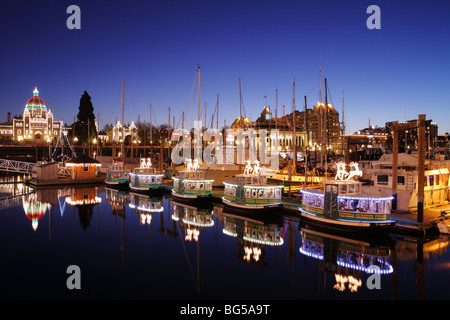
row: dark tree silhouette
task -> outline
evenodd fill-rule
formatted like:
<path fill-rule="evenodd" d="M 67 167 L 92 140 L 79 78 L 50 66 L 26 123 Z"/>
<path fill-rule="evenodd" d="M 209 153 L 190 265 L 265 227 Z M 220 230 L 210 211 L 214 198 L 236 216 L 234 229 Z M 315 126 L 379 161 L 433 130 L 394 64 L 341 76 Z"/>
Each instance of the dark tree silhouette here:
<path fill-rule="evenodd" d="M 77 120 L 75 124 L 75 135 L 78 139 L 78 143 L 88 143 L 88 133 L 92 137 L 96 136 L 95 116 L 93 112 L 94 110 L 91 98 L 85 90 L 80 100 L 79 111 L 77 115 Z"/>

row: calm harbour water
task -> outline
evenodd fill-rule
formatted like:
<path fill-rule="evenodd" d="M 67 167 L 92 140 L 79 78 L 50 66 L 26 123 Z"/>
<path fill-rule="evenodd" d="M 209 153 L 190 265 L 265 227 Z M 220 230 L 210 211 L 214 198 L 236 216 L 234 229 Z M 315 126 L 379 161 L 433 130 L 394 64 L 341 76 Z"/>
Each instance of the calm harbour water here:
<path fill-rule="evenodd" d="M 305 229 L 299 219 L 280 216 L 264 219 L 258 216 L 247 218 L 223 210 L 220 206 L 199 210 L 174 203 L 166 196 L 147 198 L 128 193 L 109 190 L 102 186 L 65 187 L 35 190 L 17 182 L 0 184 L 1 199 L 13 195 L 7 200 L 2 200 L 0 213 L 1 299 L 141 299 L 164 300 L 275 300 L 422 299 L 449 299 L 450 265 L 449 238 L 442 235 L 433 239 L 421 239 L 392 236 L 387 239 L 372 240 L 325 233 L 321 230 Z M 66 269 L 72 265 L 79 266 L 81 289 L 68 290 L 66 283 L 70 275 Z M 367 280 L 372 276 L 363 269 L 371 264 L 379 265 L 383 273 L 377 278 L 380 288 L 368 289 Z"/>

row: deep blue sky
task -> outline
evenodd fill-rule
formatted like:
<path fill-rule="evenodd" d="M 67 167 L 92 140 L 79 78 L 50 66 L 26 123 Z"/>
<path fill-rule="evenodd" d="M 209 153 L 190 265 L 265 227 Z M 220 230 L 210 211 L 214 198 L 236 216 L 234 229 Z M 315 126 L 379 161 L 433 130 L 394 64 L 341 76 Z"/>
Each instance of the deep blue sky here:
<path fill-rule="evenodd" d="M 153 1 L 115 0 L 31 1 L 2 1 L 0 22 L 1 46 L 0 55 L 1 89 L 0 122 L 6 121 L 7 112 L 19 115 L 36 85 L 47 106 L 51 104 L 55 118 L 71 124 L 77 113 L 81 95 L 86 90 L 92 98 L 95 115 L 100 114 L 100 127 L 121 119 L 122 79 L 125 79 L 125 122 L 149 120 L 149 103 L 154 107 L 153 124 L 167 123 L 169 106 L 178 126 L 182 111 L 186 110 L 197 67 L 201 67 L 201 103 L 207 102 L 208 120 L 219 96 L 219 125 L 230 124 L 239 114 L 239 76 L 241 80 L 243 101 L 247 117 L 254 121 L 267 103 L 275 110 L 275 93 L 278 88 L 278 116 L 284 104 L 287 113 L 292 111 L 293 81 L 295 76 L 296 107 L 303 110 L 305 94 L 310 109 L 319 98 L 319 67 L 321 62 L 323 78 L 327 78 L 330 91 L 329 99 L 341 114 L 344 94 L 347 133 L 366 127 L 369 123 L 382 126 L 388 121 L 415 119 L 422 112 L 439 125 L 439 134 L 450 131 L 450 113 L 448 105 L 450 94 L 450 1 L 377 1 L 355 0 L 342 1 L 264 0 Z M 69 30 L 66 26 L 67 6 L 77 4 L 81 10 L 81 30 Z M 366 26 L 367 6 L 377 4 L 381 10 L 381 30 L 369 30 Z M 197 87 L 188 108 L 188 120 L 197 119 Z"/>

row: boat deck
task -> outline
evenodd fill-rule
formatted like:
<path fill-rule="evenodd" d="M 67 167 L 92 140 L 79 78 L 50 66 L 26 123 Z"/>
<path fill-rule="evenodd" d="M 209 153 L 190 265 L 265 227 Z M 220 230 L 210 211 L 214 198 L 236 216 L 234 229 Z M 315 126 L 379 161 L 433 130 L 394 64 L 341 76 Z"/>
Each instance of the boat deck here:
<path fill-rule="evenodd" d="M 441 211 L 450 211 L 450 204 L 446 204 L 448 205 L 436 206 L 437 207 L 424 208 L 423 215 L 423 222 L 417 222 L 418 216 L 417 211 L 411 211 L 405 212 L 393 211 L 390 216 L 396 221 L 396 225 L 397 229 L 402 230 L 411 229 L 416 230 L 420 232 L 425 232 L 435 227 L 435 223 L 441 216 Z"/>
<path fill-rule="evenodd" d="M 418 216 L 417 211 L 399 211 L 393 210 L 391 213 L 391 219 L 395 221 L 394 233 L 405 234 L 419 235 L 433 232 L 437 230 L 435 223 L 441 216 L 441 211 L 450 211 L 450 204 L 429 208 L 424 208 L 423 217 L 423 222 L 417 222 Z M 284 213 L 289 216 L 295 217 L 299 216 L 298 210 L 301 206 L 301 201 L 292 197 L 283 197 Z"/>

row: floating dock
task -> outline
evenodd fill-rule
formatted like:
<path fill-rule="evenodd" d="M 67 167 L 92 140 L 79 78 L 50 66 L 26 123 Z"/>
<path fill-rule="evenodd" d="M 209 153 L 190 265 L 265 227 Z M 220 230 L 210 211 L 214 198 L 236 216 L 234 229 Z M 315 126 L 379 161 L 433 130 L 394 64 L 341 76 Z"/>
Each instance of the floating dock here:
<path fill-rule="evenodd" d="M 417 236 L 422 236 L 439 232 L 436 223 L 442 216 L 441 212 L 446 211 L 450 211 L 450 204 L 432 208 L 424 208 L 423 217 L 423 222 L 418 222 L 417 212 L 412 211 L 402 212 L 393 210 L 390 217 L 395 221 L 395 225 L 392 230 L 387 230 L 387 232 L 397 234 Z M 104 183 L 105 177 L 102 175 L 93 179 L 57 179 L 57 181 L 43 181 L 39 182 L 35 180 L 31 179 L 27 182 L 34 187 L 46 187 L 60 185 L 100 184 Z M 282 215 L 294 219 L 300 219 L 299 209 L 301 205 L 301 201 L 294 190 L 291 197 L 284 196 L 282 200 L 283 206 Z M 213 188 L 212 195 L 213 202 L 218 204 L 222 203 L 223 188 Z M 165 189 L 170 192 L 172 188 L 171 181 L 165 179 L 163 184 Z"/>

